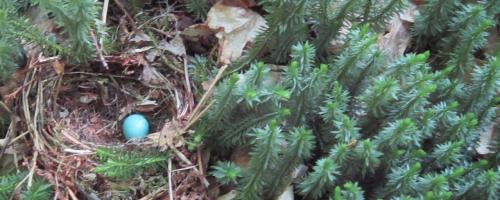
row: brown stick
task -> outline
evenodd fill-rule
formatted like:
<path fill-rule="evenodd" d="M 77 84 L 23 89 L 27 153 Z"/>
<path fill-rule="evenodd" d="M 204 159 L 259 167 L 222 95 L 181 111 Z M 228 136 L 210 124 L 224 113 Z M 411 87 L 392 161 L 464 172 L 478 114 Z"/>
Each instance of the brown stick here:
<path fill-rule="evenodd" d="M 95 49 L 96 47 L 96 52 L 103 66 L 106 70 L 109 70 L 109 67 L 103 55 L 100 45 L 99 45 L 96 37 L 94 33 L 93 32 L 92 30 L 90 33 L 94 43 Z"/>

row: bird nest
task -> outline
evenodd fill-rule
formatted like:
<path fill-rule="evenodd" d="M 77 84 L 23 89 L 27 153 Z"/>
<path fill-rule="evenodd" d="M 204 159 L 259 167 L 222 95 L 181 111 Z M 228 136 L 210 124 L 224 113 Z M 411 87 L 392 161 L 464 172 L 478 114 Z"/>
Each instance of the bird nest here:
<path fill-rule="evenodd" d="M 97 164 L 94 154 L 98 147 L 111 147 L 126 150 L 141 151 L 148 148 L 157 148 L 163 144 L 154 144 L 159 139 L 158 134 L 165 133 L 164 129 L 173 121 L 183 123 L 194 104 L 193 95 L 187 90 L 184 82 L 174 82 L 178 80 L 184 80 L 182 75 L 172 73 L 167 70 L 156 69 L 136 58 L 108 57 L 109 69 L 104 69 L 98 62 L 87 66 L 66 65 L 58 58 L 40 59 L 31 61 L 28 68 L 20 71 L 17 77 L 19 85 L 4 98 L 12 109 L 14 119 L 7 134 L 11 141 L 24 146 L 24 152 L 19 152 L 18 161 L 14 162 L 24 164 L 15 168 L 28 168 L 30 177 L 34 175 L 43 176 L 55 186 L 55 194 L 58 199 L 82 198 L 93 199 L 127 199 L 139 197 L 157 198 L 173 191 L 179 197 L 191 199 L 201 199 L 204 189 L 197 171 L 190 170 L 198 160 L 198 155 L 189 152 L 181 145 L 175 153 L 182 156 L 173 157 L 169 163 L 178 168 L 186 168 L 173 173 L 171 169 L 167 173 L 140 177 L 126 183 L 113 181 L 93 171 Z M 132 113 L 142 113 L 150 123 L 150 131 L 157 135 L 153 140 L 127 141 L 121 132 L 121 123 L 123 118 Z M 125 192 L 115 189 L 124 185 L 128 188 Z M 176 189 L 166 190 L 164 185 L 170 185 Z M 166 183 L 166 177 L 171 175 L 171 184 Z"/>

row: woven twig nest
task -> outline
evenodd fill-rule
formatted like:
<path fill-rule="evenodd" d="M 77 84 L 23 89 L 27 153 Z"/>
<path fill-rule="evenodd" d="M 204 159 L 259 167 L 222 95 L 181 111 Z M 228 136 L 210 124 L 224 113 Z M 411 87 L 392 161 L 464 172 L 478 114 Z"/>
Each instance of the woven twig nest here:
<path fill-rule="evenodd" d="M 121 122 L 123 118 L 132 113 L 141 113 L 147 117 L 151 126 L 151 132 L 161 132 L 168 120 L 180 118 L 179 113 L 187 113 L 185 102 L 192 102 L 185 99 L 191 95 L 184 91 L 184 84 L 169 81 L 172 80 L 184 80 L 178 77 L 167 79 L 170 73 L 150 68 L 148 72 L 144 67 L 136 65 L 126 66 L 112 64 L 108 72 L 97 66 L 65 66 L 55 58 L 42 62 L 33 62 L 27 70 L 22 84 L 17 91 L 13 91 L 11 102 L 13 106 L 13 111 L 19 118 L 15 131 L 31 149 L 26 151 L 25 164 L 33 174 L 44 176 L 50 182 L 56 186 L 55 194 L 58 199 L 65 199 L 76 194 L 94 194 L 87 191 L 87 183 L 104 185 L 97 191 L 104 196 L 111 194 L 103 191 L 110 188 L 92 170 L 97 164 L 92 159 L 92 154 L 97 147 L 111 147 L 127 149 L 136 149 L 154 146 L 151 141 L 126 141 L 121 131 Z M 151 77 L 152 71 L 155 76 Z"/>

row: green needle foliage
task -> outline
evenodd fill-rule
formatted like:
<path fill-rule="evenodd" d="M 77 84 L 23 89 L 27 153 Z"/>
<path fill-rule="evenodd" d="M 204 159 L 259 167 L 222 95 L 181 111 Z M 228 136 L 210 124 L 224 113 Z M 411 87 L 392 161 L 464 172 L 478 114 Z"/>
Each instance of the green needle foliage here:
<path fill-rule="evenodd" d="M 218 162 L 217 164 L 212 167 L 213 168 L 212 175 L 217 178 L 218 182 L 222 183 L 223 184 L 237 183 L 239 178 L 242 176 L 242 170 L 232 162 Z"/>
<path fill-rule="evenodd" d="M 481 47 L 487 30 L 481 23 L 492 24 L 483 5 L 463 5 L 453 1 L 428 1 L 422 8 L 427 16 L 417 22 L 415 29 L 426 29 L 421 34 L 432 39 L 446 33 L 462 38 L 460 42 L 448 43 L 451 38 L 443 39 L 435 48 L 442 44 L 451 45 L 446 53 L 435 55 L 430 53 L 445 51 L 424 48 L 422 52 L 409 52 L 396 59 L 390 59 L 383 50 L 377 48 L 375 31 L 379 25 L 372 22 L 352 26 L 339 52 L 326 59 L 318 59 L 322 51 L 314 46 L 315 42 L 300 42 L 289 48 L 290 56 L 283 60 L 266 53 L 262 58 L 278 63 L 289 60 L 282 70 L 271 69 L 266 64 L 256 61 L 246 69 L 229 75 L 217 85 L 211 106 L 204 117 L 196 125 L 196 130 L 206 134 L 206 146 L 223 157 L 233 149 L 250 149 L 250 161 L 247 168 L 243 168 L 241 181 L 234 177 L 230 181 L 221 179 L 221 184 L 236 185 L 239 199 L 271 199 L 279 196 L 287 185 L 296 184 L 296 193 L 306 199 L 437 199 L 477 199 L 492 198 L 498 195 L 498 168 L 494 167 L 498 160 L 499 148 L 492 147 L 492 155 L 481 156 L 489 159 L 492 164 L 485 160 L 477 161 L 479 157 L 476 151 L 481 130 L 490 125 L 494 117 L 500 86 L 499 55 L 485 55 L 485 61 L 476 62 L 477 49 Z M 388 20 L 376 13 L 393 4 L 389 10 L 400 10 L 407 3 L 402 1 L 387 1 L 380 7 L 371 1 L 335 1 L 337 10 L 350 7 L 346 4 L 373 6 L 366 19 Z M 308 1 L 283 1 L 273 2 L 263 1 L 265 6 L 284 5 L 302 9 L 303 2 L 315 9 L 334 1 L 316 1 L 312 4 Z M 309 172 L 301 178 L 291 176 L 293 169 L 303 163 L 309 167 Z M 216 177 L 229 177 L 219 163 Z M 438 14 L 435 7 L 455 9 L 447 13 Z M 304 23 L 299 14 L 286 19 L 297 18 L 298 25 Z M 345 17 L 357 21 L 363 14 Z M 429 25 L 434 19 L 444 24 Z M 464 37 L 476 35 L 476 39 Z M 326 61 L 322 65 L 316 61 Z M 353 9 L 351 14 L 360 11 Z M 319 24 L 313 23 L 312 29 Z M 444 15 L 449 18 L 441 20 Z"/>
<path fill-rule="evenodd" d="M 431 0 L 424 2 L 426 3 L 419 8 L 420 16 L 416 17 L 415 24 L 413 28 L 413 33 L 416 38 L 416 43 L 420 49 L 421 49 L 432 43 L 433 38 L 437 38 L 443 35 L 447 29 L 457 9 L 458 9 L 459 1 L 453 0 Z"/>
<path fill-rule="evenodd" d="M 44 9 L 47 13 L 51 13 L 54 17 L 56 24 L 64 29 L 64 34 L 67 34 L 67 46 L 69 50 L 70 60 L 76 63 L 81 63 L 87 61 L 94 56 L 94 49 L 92 39 L 90 36 L 91 31 L 97 28 L 99 20 L 98 4 L 96 0 L 74 0 L 70 1 L 54 0 L 34 0 L 32 1 Z"/>
<path fill-rule="evenodd" d="M 264 17 L 267 22 L 267 26 L 257 37 L 248 54 L 235 64 L 235 69 L 232 71 L 238 71 L 244 68 L 255 59 L 259 58 L 265 61 L 275 62 L 281 64 L 287 63 L 290 59 L 288 56 L 293 45 L 308 40 L 314 44 L 316 52 L 314 58 L 320 60 L 327 60 L 332 49 L 329 48 L 332 40 L 338 39 L 343 37 L 342 28 L 348 27 L 353 24 L 364 24 L 376 28 L 379 32 L 383 32 L 384 25 L 394 16 L 405 8 L 407 4 L 407 0 L 386 0 L 382 1 L 370 0 L 261 0 L 257 3 L 262 6 L 266 14 Z"/>
<path fill-rule="evenodd" d="M 187 0 L 185 4 L 186 8 L 189 13 L 191 13 L 195 20 L 199 21 L 203 21 L 205 20 L 210 7 L 209 8 L 209 4 L 208 0 Z"/>
<path fill-rule="evenodd" d="M 56 42 L 55 36 L 48 33 L 43 33 L 32 25 L 30 21 L 23 16 L 22 10 L 29 5 L 29 1 L 15 0 L 2 0 L 0 3 L 0 24 L 2 28 L 0 31 L 0 82 L 7 78 L 18 67 L 22 64 L 26 58 L 24 54 L 23 45 L 31 43 L 40 46 L 42 50 L 48 55 L 60 54 L 72 63 L 83 63 L 88 61 L 94 57 L 94 48 L 90 34 L 93 30 L 96 34 L 105 32 L 100 30 L 98 17 L 99 9 L 97 0 L 73 0 L 69 1 L 55 0 L 32 0 L 31 6 L 39 6 L 49 15 L 54 16 L 54 22 L 63 30 L 60 36 L 62 42 Z"/>
<path fill-rule="evenodd" d="M 27 174 L 25 173 L 17 173 L 19 174 L 15 174 L 3 176 L 0 177 L 0 198 L 3 199 L 9 199 L 12 193 L 16 186 Z"/>
<path fill-rule="evenodd" d="M 21 199 L 26 200 L 44 200 L 53 199 L 53 190 L 52 185 L 43 179 L 39 177 L 35 177 L 30 188 L 27 185 L 25 181 L 21 186 L 22 186 L 20 193 L 21 195 Z M 10 199 L 14 190 L 19 183 L 26 177 L 27 173 L 25 171 L 20 173 L 3 176 L 0 176 L 0 199 Z"/>
<path fill-rule="evenodd" d="M 47 183 L 45 180 L 35 178 L 33 181 L 32 185 L 30 188 L 26 188 L 26 190 L 23 190 L 21 195 L 23 200 L 46 200 L 53 199 L 53 194 L 52 185 Z"/>
<path fill-rule="evenodd" d="M 386 0 L 382 3 L 379 1 L 371 0 L 367 0 L 364 6 L 363 19 L 365 20 L 364 23 L 371 23 L 374 27 L 379 29 L 384 27 L 386 23 L 388 23 L 391 18 L 405 9 L 407 4 L 407 0 Z"/>
<path fill-rule="evenodd" d="M 249 162 L 249 168 L 246 173 L 241 182 L 239 199 L 251 200 L 252 199 L 258 199 L 264 188 L 266 182 L 267 182 L 273 177 L 268 174 L 277 163 L 279 156 L 279 148 L 275 147 L 281 146 L 283 142 L 282 134 L 275 121 L 273 121 L 270 126 L 263 129 L 255 129 L 255 145 L 251 153 L 252 157 Z"/>
<path fill-rule="evenodd" d="M 363 192 L 364 193 L 357 183 L 347 182 L 342 187 L 338 186 L 336 186 L 335 191 L 331 197 L 330 198 L 330 199 L 335 200 L 365 200 Z"/>
<path fill-rule="evenodd" d="M 326 188 L 330 188 L 334 186 L 336 180 L 338 175 L 341 174 L 337 171 L 338 167 L 334 162 L 334 161 L 328 158 L 324 158 L 317 161 L 314 167 L 312 172 L 303 180 L 299 186 L 300 192 L 304 194 L 305 198 L 317 199 L 321 197 L 326 190 Z"/>
<path fill-rule="evenodd" d="M 442 56 L 449 56 L 447 64 L 456 67 L 452 74 L 456 76 L 463 76 L 473 68 L 474 64 L 474 60 L 472 54 L 478 49 L 485 45 L 488 35 L 487 30 L 492 27 L 493 23 L 488 17 L 483 6 L 471 6 L 467 5 L 462 7 L 457 17 L 453 20 L 453 24 L 449 29 L 450 32 L 447 37 L 443 39 L 443 43 L 441 48 L 443 52 Z"/>
<path fill-rule="evenodd" d="M 421 167 L 421 163 L 416 163 L 412 165 L 408 165 L 401 167 L 396 167 L 389 173 L 387 177 L 388 181 L 384 187 L 380 189 L 381 193 L 380 196 L 383 199 L 393 195 L 397 195 L 398 196 L 403 194 L 414 193 L 412 185 L 417 178 Z"/>
<path fill-rule="evenodd" d="M 307 32 L 306 16 L 307 8 L 307 0 L 298 0 L 294 1 L 286 0 L 279 0 L 275 1 L 269 0 L 261 1 L 264 7 L 264 9 L 270 14 L 265 17 L 268 27 L 262 33 L 258 35 L 255 41 L 254 47 L 250 50 L 249 55 L 250 59 L 253 59 L 261 55 L 265 52 L 270 52 L 269 59 L 281 62 L 286 61 L 290 51 L 290 47 L 297 42 L 305 40 Z M 293 16 L 289 14 L 293 12 Z"/>
<path fill-rule="evenodd" d="M 360 0 L 340 0 L 335 2 L 336 7 L 331 7 L 332 1 L 326 0 L 319 0 L 315 6 L 319 11 L 313 15 L 316 23 L 317 37 L 314 41 L 315 46 L 317 46 L 319 55 L 325 55 L 327 52 L 327 48 L 330 41 L 334 39 L 338 36 L 341 29 L 346 20 L 350 20 L 353 18 L 353 14 L 356 8 L 362 1 Z"/>
<path fill-rule="evenodd" d="M 496 95 L 494 90 L 500 87 L 500 53 L 495 57 L 490 58 L 488 63 L 483 67 L 476 67 L 472 74 L 472 79 L 471 83 L 467 89 L 467 94 L 466 107 L 464 108 L 467 112 L 471 112 L 475 114 L 479 117 L 483 117 L 485 113 L 487 113 L 492 104 L 494 104 L 495 99 Z"/>
<path fill-rule="evenodd" d="M 312 135 L 312 131 L 306 129 L 302 127 L 300 128 L 296 128 L 291 131 L 291 135 L 287 139 L 288 146 L 283 156 L 273 171 L 273 179 L 268 186 L 271 186 L 266 193 L 271 197 L 280 195 L 280 192 L 292 181 L 290 175 L 293 171 L 293 169 L 305 160 L 311 158 L 311 152 L 315 146 L 314 136 Z"/>
<path fill-rule="evenodd" d="M 160 152 L 129 152 L 124 150 L 120 150 L 103 148 L 100 148 L 96 150 L 97 157 L 98 156 L 102 163 L 95 168 L 95 172 L 103 174 L 108 177 L 112 178 L 121 179 L 125 179 L 133 177 L 139 174 L 148 170 L 153 170 L 157 171 L 160 169 L 166 169 L 166 163 L 169 158 L 169 154 Z"/>

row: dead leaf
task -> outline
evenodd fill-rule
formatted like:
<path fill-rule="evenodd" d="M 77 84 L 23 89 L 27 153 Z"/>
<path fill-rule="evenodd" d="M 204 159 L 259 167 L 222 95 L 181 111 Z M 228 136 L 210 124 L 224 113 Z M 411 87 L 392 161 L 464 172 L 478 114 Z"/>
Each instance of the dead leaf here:
<path fill-rule="evenodd" d="M 151 112 L 155 110 L 160 107 L 157 102 L 152 100 L 145 99 L 140 102 L 136 103 L 136 110 L 143 113 Z"/>
<path fill-rule="evenodd" d="M 153 46 L 144 46 L 146 47 L 142 47 L 140 48 L 134 49 L 127 51 L 127 54 L 135 54 L 145 52 L 150 50 L 154 48 Z"/>
<path fill-rule="evenodd" d="M 232 161 L 238 166 L 242 168 L 246 168 L 248 167 L 248 163 L 250 159 L 249 153 L 247 150 L 241 149 L 235 149 L 231 155 L 231 161 Z"/>
<path fill-rule="evenodd" d="M 62 62 L 58 59 L 53 62 L 53 67 L 57 75 L 61 75 L 64 74 L 65 64 L 66 63 Z"/>
<path fill-rule="evenodd" d="M 404 54 L 405 50 L 409 46 L 411 38 L 410 28 L 414 21 L 414 18 L 416 7 L 415 5 L 411 4 L 408 9 L 399 15 L 397 15 L 391 20 L 390 25 L 386 34 L 380 35 L 377 42 L 380 49 L 386 51 L 388 55 L 391 60 L 399 57 Z"/>
<path fill-rule="evenodd" d="M 206 24 L 196 24 L 186 28 L 181 34 L 181 36 L 185 39 L 190 41 L 197 42 L 203 39 L 207 39 L 210 36 L 214 34 L 214 30 L 213 32 Z"/>
<path fill-rule="evenodd" d="M 252 42 L 260 31 L 267 26 L 264 18 L 257 13 L 249 9 L 228 6 L 218 3 L 212 7 L 207 15 L 207 19 L 206 23 L 212 30 L 217 31 L 216 36 L 219 40 L 219 55 L 218 62 L 222 64 L 228 64 L 235 60 L 241 56 L 244 48 L 248 42 Z"/>
<path fill-rule="evenodd" d="M 147 139 L 153 146 L 161 148 L 162 151 L 167 150 L 170 146 L 175 147 L 179 147 L 184 145 L 185 143 L 184 137 L 181 136 L 184 134 L 177 121 L 173 120 L 173 121 L 166 122 L 161 131 L 159 132 L 153 133 L 148 135 Z"/>
<path fill-rule="evenodd" d="M 494 135 L 495 123 L 492 123 L 487 129 L 480 133 L 479 144 L 476 148 L 476 151 L 481 155 L 483 155 L 493 153 L 491 150 L 491 144 L 493 140 L 494 142 Z"/>
<path fill-rule="evenodd" d="M 213 79 L 208 79 L 210 80 L 207 80 L 203 82 L 201 83 L 203 84 L 201 84 L 204 91 L 208 91 L 208 90 L 212 84 L 213 83 Z"/>
<path fill-rule="evenodd" d="M 142 31 L 138 31 L 130 40 L 132 42 L 140 43 L 141 42 L 148 42 L 152 41 L 150 37 Z"/>
<path fill-rule="evenodd" d="M 146 60 L 150 61 L 148 62 L 153 62 L 155 61 L 157 57 L 159 57 L 161 53 L 160 50 L 156 49 L 152 49 L 152 50 L 147 51 L 145 55 Z"/>
<path fill-rule="evenodd" d="M 79 101 L 80 102 L 86 104 L 88 104 L 92 102 L 97 100 L 98 98 L 97 94 L 89 93 L 82 93 L 82 96 L 80 96 Z"/>
<path fill-rule="evenodd" d="M 238 192 L 235 190 L 231 190 L 231 191 L 217 198 L 217 200 L 231 200 L 236 199 Z"/>
<path fill-rule="evenodd" d="M 285 189 L 282 194 L 277 197 L 276 200 L 294 200 L 294 192 L 293 187 L 292 185 L 288 185 Z"/>
<path fill-rule="evenodd" d="M 155 68 L 150 66 L 146 63 L 143 68 L 143 70 L 139 78 L 139 79 L 144 85 L 155 88 L 166 89 L 172 89 L 173 87 L 171 82 L 162 74 Z"/>
<path fill-rule="evenodd" d="M 165 50 L 173 54 L 173 55 L 180 56 L 186 55 L 186 49 L 184 45 L 183 41 L 180 35 L 178 34 L 169 42 L 165 42 L 167 41 L 163 40 L 160 42 L 158 47 L 163 50 Z"/>
<path fill-rule="evenodd" d="M 254 0 L 221 0 L 220 3 L 226 6 L 238 7 L 243 8 L 249 8 L 255 6 L 256 4 Z"/>
<path fill-rule="evenodd" d="M 489 31 L 488 37 L 488 41 L 484 49 L 485 52 L 490 55 L 495 55 L 496 52 L 499 52 L 500 48 L 500 43 L 497 42 L 500 41 L 500 29 L 496 28 L 491 28 Z"/>
<path fill-rule="evenodd" d="M 352 26 L 352 23 L 348 21 L 344 21 L 344 22 L 339 31 L 339 33 L 337 37 L 333 40 L 330 42 L 331 48 L 329 49 L 332 53 L 337 54 L 341 51 L 343 44 L 344 46 L 344 41 L 346 41 L 347 36 Z"/>

